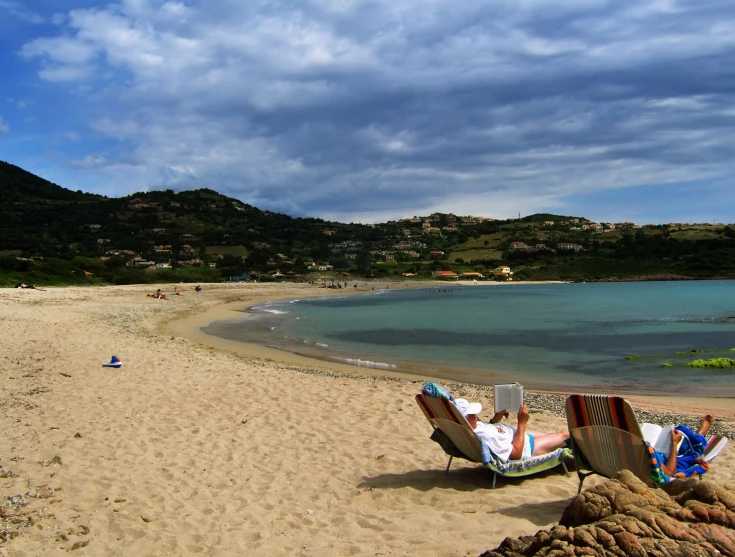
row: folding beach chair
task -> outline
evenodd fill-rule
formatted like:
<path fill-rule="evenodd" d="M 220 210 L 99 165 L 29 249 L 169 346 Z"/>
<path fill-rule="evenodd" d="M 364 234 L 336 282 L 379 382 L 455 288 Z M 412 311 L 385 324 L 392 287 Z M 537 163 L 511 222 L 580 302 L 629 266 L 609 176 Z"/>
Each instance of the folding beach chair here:
<path fill-rule="evenodd" d="M 492 488 L 496 487 L 497 476 L 512 477 L 521 477 L 549 470 L 561 465 L 565 473 L 569 475 L 564 459 L 572 456 L 570 450 L 566 448 L 558 449 L 550 453 L 522 460 L 503 461 L 493 454 L 475 433 L 457 407 L 449 399 L 425 394 L 417 394 L 415 400 L 434 429 L 431 439 L 440 444 L 449 458 L 445 473 L 448 474 L 453 457 L 463 458 L 472 462 L 479 463 L 493 472 Z"/>
<path fill-rule="evenodd" d="M 614 396 L 574 394 L 568 397 L 566 404 L 566 412 L 573 452 L 580 481 L 578 493 L 586 476 L 597 474 L 610 478 L 620 470 L 627 469 L 649 486 L 658 487 L 670 481 L 663 473 L 653 448 L 644 440 L 638 420 L 630 404 L 622 398 Z M 721 451 L 728 442 L 728 438 L 718 435 L 710 435 L 707 440 L 702 459 L 708 463 Z"/>
<path fill-rule="evenodd" d="M 580 482 L 578 492 L 581 491 L 584 479 L 594 473 L 610 478 L 620 470 L 628 469 L 649 486 L 658 485 L 651 476 L 651 457 L 636 416 L 630 404 L 622 398 L 614 396 L 574 394 L 568 397 L 566 404 L 567 421 L 578 475 Z"/>

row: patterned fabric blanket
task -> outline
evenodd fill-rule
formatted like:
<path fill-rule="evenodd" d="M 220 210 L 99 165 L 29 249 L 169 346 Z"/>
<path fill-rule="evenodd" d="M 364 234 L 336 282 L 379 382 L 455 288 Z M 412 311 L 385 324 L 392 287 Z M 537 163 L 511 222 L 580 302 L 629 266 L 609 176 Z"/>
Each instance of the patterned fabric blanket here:
<path fill-rule="evenodd" d="M 431 396 L 447 400 L 454 402 L 454 398 L 448 390 L 438 384 L 434 382 L 427 382 L 421 389 L 422 393 L 426 396 Z"/>

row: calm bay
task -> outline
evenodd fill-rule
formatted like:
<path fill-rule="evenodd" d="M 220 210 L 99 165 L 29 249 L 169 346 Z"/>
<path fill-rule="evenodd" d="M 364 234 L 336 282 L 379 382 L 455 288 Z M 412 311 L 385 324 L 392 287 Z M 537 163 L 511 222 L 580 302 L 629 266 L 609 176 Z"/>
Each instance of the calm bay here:
<path fill-rule="evenodd" d="M 485 384 L 513 380 L 531 388 L 548 390 L 735 397 L 735 369 L 700 369 L 686 366 L 692 359 L 735 358 L 735 296 L 735 281 L 679 281 L 663 282 L 483 285 L 469 286 L 445 284 L 414 290 L 383 290 L 370 294 L 272 302 L 252 308 L 241 320 L 216 322 L 203 329 L 205 333 L 239 341 L 256 343 L 320 359 L 344 362 L 359 366 L 394 370 Z"/>

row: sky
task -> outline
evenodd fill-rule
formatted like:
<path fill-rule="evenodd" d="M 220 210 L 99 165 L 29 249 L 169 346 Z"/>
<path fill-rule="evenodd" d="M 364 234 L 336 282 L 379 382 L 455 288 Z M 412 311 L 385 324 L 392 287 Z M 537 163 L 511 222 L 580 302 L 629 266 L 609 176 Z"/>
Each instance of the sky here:
<path fill-rule="evenodd" d="M 112 196 L 158 189 L 185 190 L 206 187 L 266 210 L 347 222 L 372 223 L 435 212 L 507 218 L 542 212 L 583 217 L 600 222 L 735 222 L 735 3 L 728 0 L 237 0 L 0 0 L 0 158 L 67 188 Z"/>

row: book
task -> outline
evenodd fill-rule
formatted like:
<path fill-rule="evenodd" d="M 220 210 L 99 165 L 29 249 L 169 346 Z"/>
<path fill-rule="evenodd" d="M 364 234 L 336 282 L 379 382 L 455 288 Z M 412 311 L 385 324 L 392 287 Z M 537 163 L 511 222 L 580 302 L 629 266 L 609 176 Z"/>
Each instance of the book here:
<path fill-rule="evenodd" d="M 497 384 L 493 385 L 494 393 L 494 403 L 495 413 L 505 410 L 509 412 L 517 413 L 520 408 L 523 404 L 523 386 L 517 383 L 510 383 L 508 384 Z"/>
<path fill-rule="evenodd" d="M 675 426 L 673 425 L 662 427 L 655 424 L 647 423 L 643 423 L 641 429 L 644 440 L 650 444 L 656 451 L 666 456 L 668 456 L 671 445 L 671 433 Z"/>

